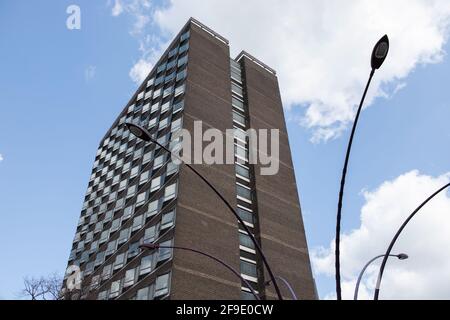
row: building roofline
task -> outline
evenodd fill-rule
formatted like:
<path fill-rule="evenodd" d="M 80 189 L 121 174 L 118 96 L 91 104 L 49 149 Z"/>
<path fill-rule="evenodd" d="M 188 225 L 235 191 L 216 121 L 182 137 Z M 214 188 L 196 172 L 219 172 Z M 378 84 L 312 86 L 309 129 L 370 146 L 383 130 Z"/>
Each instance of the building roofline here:
<path fill-rule="evenodd" d="M 229 43 L 228 39 L 227 39 L 216 32 L 202 23 L 196 19 L 192 17 L 191 17 L 188 22 L 189 23 L 191 23 L 197 26 L 206 32 L 210 34 L 210 35 L 228 45 L 229 45 Z"/>
<path fill-rule="evenodd" d="M 276 71 L 255 57 L 244 50 L 234 59 L 238 62 L 244 57 L 248 58 L 250 60 L 264 69 L 270 73 L 276 76 Z"/>

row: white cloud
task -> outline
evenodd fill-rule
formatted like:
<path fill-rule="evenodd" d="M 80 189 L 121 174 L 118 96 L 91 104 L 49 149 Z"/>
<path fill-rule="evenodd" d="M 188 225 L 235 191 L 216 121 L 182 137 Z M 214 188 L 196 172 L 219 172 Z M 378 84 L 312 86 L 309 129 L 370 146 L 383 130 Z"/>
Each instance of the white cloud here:
<path fill-rule="evenodd" d="M 96 67 L 91 65 L 85 68 L 84 77 L 85 75 L 85 81 L 88 82 L 94 78 L 96 74 Z"/>
<path fill-rule="evenodd" d="M 111 12 L 113 16 L 118 16 L 123 13 L 123 6 L 121 0 L 115 0 L 112 10 L 112 12 Z"/>
<path fill-rule="evenodd" d="M 405 252 L 411 257 L 403 262 L 396 259 L 390 259 L 386 268 L 382 283 L 380 297 L 384 299 L 450 299 L 450 252 L 448 248 L 450 241 L 450 194 L 443 192 L 426 205 L 407 226 L 394 248 L 393 253 Z M 353 296 L 353 292 L 357 276 L 365 263 L 375 256 L 384 253 L 390 241 L 401 224 L 421 202 L 449 181 L 450 173 L 438 177 L 434 177 L 421 174 L 417 171 L 412 171 L 384 183 L 375 190 L 362 192 L 366 202 L 361 210 L 361 226 L 343 235 L 341 241 L 341 257 L 343 284 L 343 297 L 350 300 Z M 313 264 L 316 274 L 325 274 L 334 278 L 334 241 L 326 248 L 316 248 L 312 253 Z M 369 268 L 362 284 L 360 294 L 361 298 L 372 299 L 379 263 Z M 330 293 L 327 298 L 335 298 L 334 293 Z"/>
<path fill-rule="evenodd" d="M 0 162 L 4 160 L 3 156 L 4 155 L 0 154 Z"/>
<path fill-rule="evenodd" d="M 419 64 L 440 62 L 444 54 L 442 50 L 447 38 L 450 14 L 450 2 L 446 0 L 383 0 L 319 1 L 295 0 L 246 0 L 208 0 L 172 0 L 169 5 L 155 11 L 154 19 L 163 30 L 175 35 L 190 16 L 194 16 L 230 40 L 235 52 L 246 49 L 278 71 L 285 108 L 303 106 L 304 114 L 300 123 L 312 131 L 314 142 L 337 138 L 353 119 L 356 107 L 359 102 L 369 71 L 369 59 L 373 45 L 386 32 L 391 38 L 391 51 L 386 63 L 375 78 L 367 100 L 367 106 L 377 97 L 391 95 L 406 76 Z"/>
<path fill-rule="evenodd" d="M 144 59 L 140 59 L 133 67 L 130 71 L 129 75 L 134 82 L 140 84 L 144 80 L 151 70 L 152 66 L 152 64 Z"/>
<path fill-rule="evenodd" d="M 118 16 L 125 12 L 132 16 L 134 20 L 132 29 L 131 29 L 130 33 L 134 36 L 141 34 L 145 29 L 149 23 L 151 19 L 152 5 L 152 1 L 148 0 L 115 0 L 114 5 L 109 1 L 108 5 L 113 7 L 111 9 L 111 14 L 114 16 Z"/>

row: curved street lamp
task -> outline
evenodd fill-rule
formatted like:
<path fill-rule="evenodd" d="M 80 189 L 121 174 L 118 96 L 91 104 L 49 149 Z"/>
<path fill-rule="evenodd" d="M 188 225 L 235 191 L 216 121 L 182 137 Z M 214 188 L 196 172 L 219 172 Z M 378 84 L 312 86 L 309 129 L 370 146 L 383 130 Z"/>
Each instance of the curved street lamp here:
<path fill-rule="evenodd" d="M 247 287 L 251 292 L 255 298 L 256 300 L 260 300 L 260 298 L 253 288 L 245 278 L 231 266 L 222 260 L 216 257 L 202 251 L 186 247 L 172 246 L 162 246 L 158 244 L 144 244 L 139 247 L 146 249 L 153 250 L 161 248 L 174 249 L 182 250 L 187 251 L 193 252 L 207 257 L 219 263 L 232 272 L 238 277 L 239 277 L 242 282 L 244 282 Z"/>
<path fill-rule="evenodd" d="M 293 300 L 298 300 L 297 295 L 296 296 L 295 292 L 289 282 L 283 277 L 276 275 L 278 276 L 274 276 L 286 285 L 286 286 L 290 292 L 293 298 Z M 266 281 L 265 285 L 268 286 L 272 283 L 272 280 L 267 280 L 269 281 Z"/>
<path fill-rule="evenodd" d="M 359 106 L 356 115 L 348 144 L 341 180 L 340 187 L 338 204 L 336 226 L 335 251 L 335 265 L 336 289 L 337 301 L 342 299 L 341 289 L 340 264 L 340 238 L 341 220 L 342 202 L 343 198 L 346 174 L 353 140 L 358 121 L 367 92 L 373 77 L 376 70 L 380 68 L 386 58 L 389 51 L 389 40 L 387 35 L 384 35 L 377 43 L 373 49 L 371 59 L 371 72 Z"/>
<path fill-rule="evenodd" d="M 149 132 L 144 127 L 131 123 L 125 123 L 125 124 L 132 134 L 138 138 L 144 141 L 153 143 L 157 145 L 172 156 L 176 158 L 189 168 L 193 172 L 214 191 L 214 192 L 222 201 L 233 214 L 247 233 L 250 238 L 254 244 L 256 250 L 260 255 L 272 281 L 279 300 L 283 300 L 282 295 L 269 264 L 259 244 L 252 233 L 239 215 L 232 206 L 218 190 L 200 173 L 191 165 L 183 161 L 183 159 L 153 138 Z"/>
<path fill-rule="evenodd" d="M 374 296 L 374 300 L 378 300 L 381 283 L 382 278 L 387 261 L 391 251 L 401 233 L 410 221 L 419 211 L 423 207 L 436 196 L 446 189 L 450 187 L 450 182 L 438 190 L 429 197 L 418 207 L 417 207 L 401 226 L 395 235 L 390 244 L 384 256 L 379 272 Z"/>
<path fill-rule="evenodd" d="M 377 256 L 372 259 L 364 266 L 359 275 L 357 281 L 355 288 L 354 296 L 354 300 L 358 300 L 358 295 L 360 283 L 365 271 L 368 267 L 371 264 L 375 261 L 383 257 L 384 257 L 384 255 L 380 255 L 378 256 Z M 396 257 L 400 260 L 405 260 L 409 258 L 407 254 L 401 253 L 402 254 L 395 255 L 393 254 L 389 256 L 393 257 Z"/>

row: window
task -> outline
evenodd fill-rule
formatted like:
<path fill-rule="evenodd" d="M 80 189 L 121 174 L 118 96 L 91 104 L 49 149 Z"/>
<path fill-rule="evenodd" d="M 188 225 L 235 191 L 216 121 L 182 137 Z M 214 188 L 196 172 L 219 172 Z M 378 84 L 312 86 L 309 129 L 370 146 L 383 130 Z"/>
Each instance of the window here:
<path fill-rule="evenodd" d="M 97 234 L 102 231 L 103 227 L 103 222 L 98 222 L 95 224 L 94 233 L 95 234 Z"/>
<path fill-rule="evenodd" d="M 166 175 L 169 176 L 177 172 L 178 170 L 178 165 L 174 164 L 176 163 L 170 162 L 167 166 Z"/>
<path fill-rule="evenodd" d="M 105 224 L 106 223 L 108 222 L 112 219 L 113 215 L 113 211 L 109 210 L 111 211 L 107 211 L 103 220 Z"/>
<path fill-rule="evenodd" d="M 232 105 L 238 109 L 244 112 L 244 105 L 242 101 L 234 97 L 232 97 Z"/>
<path fill-rule="evenodd" d="M 110 300 L 112 298 L 117 298 L 115 297 L 119 296 L 121 288 L 121 280 L 118 280 L 111 283 L 111 287 L 109 296 Z"/>
<path fill-rule="evenodd" d="M 140 247 L 139 249 L 140 243 L 138 242 L 133 242 L 129 247 L 127 255 L 127 258 L 130 259 L 138 255 L 140 251 Z"/>
<path fill-rule="evenodd" d="M 183 35 L 180 36 L 180 42 L 182 42 L 190 37 L 190 31 L 185 32 Z"/>
<path fill-rule="evenodd" d="M 176 87 L 175 89 L 175 93 L 174 95 L 175 97 L 179 95 L 184 93 L 185 91 L 185 85 L 183 84 L 181 85 Z"/>
<path fill-rule="evenodd" d="M 107 280 L 111 276 L 112 270 L 112 266 L 111 264 L 109 265 L 104 266 L 103 270 L 102 271 L 102 280 Z"/>
<path fill-rule="evenodd" d="M 151 286 L 140 289 L 137 292 L 136 300 L 152 300 L 153 298 L 154 285 L 151 285 Z"/>
<path fill-rule="evenodd" d="M 159 97 L 162 93 L 162 89 L 163 91 L 162 87 L 161 89 L 155 90 L 153 94 L 153 99 L 155 99 Z M 163 81 L 164 77 L 161 77 L 161 82 Z"/>
<path fill-rule="evenodd" d="M 110 230 L 111 234 L 112 233 L 116 231 L 120 228 L 121 222 L 121 218 L 116 218 L 118 219 L 113 220 Z"/>
<path fill-rule="evenodd" d="M 168 201 L 173 199 L 176 197 L 177 193 L 177 183 L 170 185 L 165 188 L 164 197 L 164 201 Z"/>
<path fill-rule="evenodd" d="M 95 262 L 95 266 L 99 266 L 99 265 L 103 264 L 105 257 L 105 252 L 99 252 L 96 256 Z"/>
<path fill-rule="evenodd" d="M 241 291 L 241 300 L 255 300 L 255 296 L 250 292 L 245 291 Z"/>
<path fill-rule="evenodd" d="M 132 168 L 130 174 L 130 178 L 136 176 L 138 174 L 139 170 L 139 166 L 136 166 Z"/>
<path fill-rule="evenodd" d="M 181 58 L 179 58 L 178 62 L 177 66 L 178 64 L 178 67 L 180 67 L 186 64 L 188 60 L 188 56 L 186 55 Z"/>
<path fill-rule="evenodd" d="M 172 240 L 170 240 L 160 244 L 161 246 L 158 251 L 158 262 L 163 261 L 171 258 L 172 254 L 172 249 L 170 248 L 163 248 L 163 247 L 172 245 Z"/>
<path fill-rule="evenodd" d="M 117 244 L 120 245 L 128 241 L 129 232 L 129 228 L 125 228 L 120 231 L 119 237 L 117 241 Z"/>
<path fill-rule="evenodd" d="M 162 145 L 166 145 L 169 140 L 169 136 L 170 135 L 166 134 L 162 136 L 157 139 L 157 142 Z"/>
<path fill-rule="evenodd" d="M 169 51 L 168 56 L 168 58 L 170 58 L 177 54 L 178 50 L 178 47 L 175 48 Z M 172 64 L 170 63 L 169 63 L 167 68 L 169 69 L 169 64 Z"/>
<path fill-rule="evenodd" d="M 106 256 L 112 255 L 115 251 L 117 246 L 117 240 L 113 240 L 109 242 L 106 250 Z"/>
<path fill-rule="evenodd" d="M 177 118 L 179 119 L 174 120 L 171 125 L 171 132 L 175 132 L 181 129 L 182 127 L 182 118 Z"/>
<path fill-rule="evenodd" d="M 239 112 L 233 111 L 233 120 L 239 124 L 243 126 L 245 126 L 245 117 L 238 113 Z"/>
<path fill-rule="evenodd" d="M 144 172 L 140 175 L 139 184 L 141 184 L 145 183 L 149 180 L 150 174 L 150 170 L 148 170 Z"/>
<path fill-rule="evenodd" d="M 160 229 L 163 230 L 172 227 L 174 224 L 175 214 L 175 210 L 173 210 L 171 211 L 166 213 L 162 216 Z"/>
<path fill-rule="evenodd" d="M 250 189 L 240 185 L 236 185 L 236 189 L 238 197 L 242 200 L 246 200 L 251 201 L 251 191 Z"/>
<path fill-rule="evenodd" d="M 176 80 L 177 82 L 181 80 L 185 79 L 187 74 L 186 69 L 183 70 L 177 73 Z"/>
<path fill-rule="evenodd" d="M 157 224 L 146 229 L 145 232 L 144 236 L 143 241 L 144 244 L 153 243 L 156 239 L 158 235 L 158 230 L 159 228 Z"/>
<path fill-rule="evenodd" d="M 90 262 L 86 264 L 86 267 L 84 273 L 85 276 L 92 274 L 92 273 L 94 270 L 94 262 Z"/>
<path fill-rule="evenodd" d="M 245 178 L 249 179 L 250 177 L 249 169 L 245 167 L 238 165 L 236 165 L 236 174 L 237 174 Z"/>
<path fill-rule="evenodd" d="M 139 230 L 143 225 L 144 219 L 144 215 L 140 215 L 136 217 L 133 220 L 132 228 L 132 232 Z"/>
<path fill-rule="evenodd" d="M 99 292 L 98 295 L 98 300 L 107 300 L 108 293 L 105 289 L 105 291 Z"/>
<path fill-rule="evenodd" d="M 153 266 L 154 254 L 143 257 L 141 260 L 139 271 L 139 275 L 142 276 L 142 275 L 150 273 L 152 269 Z"/>
<path fill-rule="evenodd" d="M 129 206 L 124 209 L 123 217 L 122 215 L 122 220 L 124 220 L 128 219 L 132 216 L 133 212 L 133 205 Z"/>
<path fill-rule="evenodd" d="M 157 111 L 159 110 L 159 100 L 157 103 L 156 101 L 153 105 L 152 103 L 151 110 L 151 114 L 152 114 Z"/>
<path fill-rule="evenodd" d="M 125 260 L 125 253 L 120 253 L 122 254 L 117 255 L 114 264 L 113 269 L 116 270 L 122 268 L 124 264 Z"/>
<path fill-rule="evenodd" d="M 160 119 L 159 126 L 158 130 L 161 130 L 167 127 L 169 123 L 169 117 L 167 117 L 165 118 L 161 120 Z"/>
<path fill-rule="evenodd" d="M 160 177 L 155 178 L 151 181 L 151 185 L 150 190 L 152 192 L 159 190 L 160 186 L 161 188 L 162 180 L 162 176 L 158 176 Z"/>
<path fill-rule="evenodd" d="M 120 199 L 119 199 L 116 201 L 115 210 L 119 210 L 123 208 L 125 201 L 126 200 L 122 198 Z"/>
<path fill-rule="evenodd" d="M 105 243 L 108 240 L 109 236 L 109 230 L 106 230 L 102 232 L 99 240 L 99 244 Z"/>
<path fill-rule="evenodd" d="M 182 100 L 178 102 L 173 105 L 173 111 L 172 113 L 174 114 L 182 110 L 183 110 L 184 106 L 184 101 Z"/>
<path fill-rule="evenodd" d="M 189 46 L 189 44 L 187 43 L 185 44 L 181 46 L 180 46 L 179 50 L 179 54 L 181 54 L 186 51 L 188 50 Z"/>
<path fill-rule="evenodd" d="M 133 269 L 127 270 L 125 274 L 124 282 L 123 286 L 124 288 L 132 286 L 135 282 L 135 278 L 136 270 L 134 267 Z"/>
<path fill-rule="evenodd" d="M 146 192 L 143 192 L 139 194 L 136 199 L 136 206 L 139 206 L 143 204 L 146 200 Z"/>
<path fill-rule="evenodd" d="M 146 163 L 152 160 L 153 156 L 153 152 L 152 151 L 148 151 L 150 152 L 145 153 L 143 157 L 143 163 Z"/>
<path fill-rule="evenodd" d="M 161 155 L 156 158 L 155 158 L 153 166 L 153 170 L 156 170 L 161 167 L 164 163 L 165 159 L 165 155 L 163 155 L 165 154 Z"/>
<path fill-rule="evenodd" d="M 154 297 L 160 297 L 168 294 L 169 292 L 169 286 L 170 274 L 165 274 L 158 277 L 157 278 L 155 284 L 155 290 Z"/>
<path fill-rule="evenodd" d="M 96 252 L 98 248 L 99 241 L 97 240 L 98 241 L 93 241 L 90 247 L 89 254 L 92 254 Z"/>
<path fill-rule="evenodd" d="M 161 203 L 160 199 L 158 199 L 156 200 L 149 203 L 149 204 L 147 213 L 146 218 L 153 216 L 157 214 L 161 208 L 162 203 Z"/>
<path fill-rule="evenodd" d="M 251 249 L 255 249 L 255 248 L 254 244 L 252 240 L 248 235 L 243 233 L 239 233 L 240 246 L 241 245 Z"/>
<path fill-rule="evenodd" d="M 239 139 L 245 142 L 246 142 L 247 138 L 247 133 L 244 131 L 240 129 L 235 128 L 234 131 L 234 137 Z"/>
<path fill-rule="evenodd" d="M 97 275 L 92 277 L 91 282 L 90 288 L 91 290 L 95 290 L 98 286 L 100 283 L 100 275 Z"/>
<path fill-rule="evenodd" d="M 161 65 L 157 68 L 157 73 L 159 73 L 165 70 L 166 70 L 166 63 L 165 63 Z"/>
<path fill-rule="evenodd" d="M 169 110 L 171 106 L 171 102 L 170 100 L 166 102 L 161 106 L 161 114 L 162 114 Z M 173 92 L 173 87 L 171 89 Z"/>
<path fill-rule="evenodd" d="M 247 211 L 243 209 L 238 207 L 237 210 L 237 212 L 243 221 L 248 222 L 252 224 L 254 223 L 253 218 L 253 217 L 252 213 Z"/>
<path fill-rule="evenodd" d="M 241 273 L 257 279 L 257 271 L 256 264 L 251 263 L 246 261 L 241 260 L 240 263 L 240 267 Z"/>
<path fill-rule="evenodd" d="M 170 93 L 171 95 L 174 89 L 173 86 L 171 86 L 169 87 L 164 89 L 163 94 L 163 98 L 164 98 L 170 95 Z M 175 74 L 176 73 L 173 73 L 167 77 L 168 81 L 166 80 L 167 82 L 173 79 Z M 165 112 L 161 110 L 161 113 Z M 162 107 L 165 105 L 160 106 Z"/>
<path fill-rule="evenodd" d="M 231 85 L 232 92 L 235 92 L 233 93 L 240 95 L 238 96 L 243 96 L 243 92 L 242 87 L 241 87 L 238 85 L 232 82 Z"/>

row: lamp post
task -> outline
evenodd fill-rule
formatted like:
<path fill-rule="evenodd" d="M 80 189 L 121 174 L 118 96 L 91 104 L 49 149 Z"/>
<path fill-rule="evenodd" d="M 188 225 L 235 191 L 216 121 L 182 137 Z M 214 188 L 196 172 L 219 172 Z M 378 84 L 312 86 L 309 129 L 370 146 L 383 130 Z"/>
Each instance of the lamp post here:
<path fill-rule="evenodd" d="M 248 235 L 254 244 L 256 250 L 260 255 L 265 266 L 274 285 L 275 290 L 279 300 L 283 300 L 282 295 L 269 264 L 259 244 L 252 233 L 239 215 L 229 202 L 225 198 L 208 180 L 191 165 L 183 161 L 183 159 L 155 140 L 147 130 L 141 126 L 131 123 L 125 123 L 125 124 L 133 135 L 140 139 L 144 141 L 153 143 L 157 145 L 172 156 L 176 158 L 184 164 L 202 180 L 222 201 L 237 219 Z"/>
<path fill-rule="evenodd" d="M 296 296 L 295 292 L 289 282 L 283 277 L 277 275 L 276 278 L 280 280 L 280 281 L 284 283 L 290 292 L 293 298 L 293 300 L 298 300 L 297 295 Z M 268 286 L 272 283 L 272 280 L 267 280 L 269 281 L 266 281 L 265 285 Z"/>
<path fill-rule="evenodd" d="M 389 40 L 387 35 L 384 35 L 377 43 L 373 49 L 371 59 L 371 72 L 360 103 L 356 115 L 348 144 L 341 180 L 340 187 L 338 204 L 336 224 L 335 253 L 336 293 L 338 301 L 342 299 L 341 291 L 340 262 L 340 239 L 341 219 L 342 203 L 344 191 L 345 181 L 349 159 L 353 140 L 358 121 L 367 92 L 373 77 L 376 70 L 380 68 L 387 56 L 389 49 Z"/>
<path fill-rule="evenodd" d="M 247 287 L 251 292 L 255 298 L 256 300 L 260 300 L 260 298 L 253 288 L 245 278 L 231 266 L 222 260 L 216 257 L 202 251 L 186 247 L 172 246 L 162 246 L 158 244 L 146 244 L 139 246 L 142 248 L 152 250 L 158 249 L 160 248 L 175 249 L 193 252 L 207 257 L 219 263 L 232 272 L 243 282 L 244 282 Z"/>
<path fill-rule="evenodd" d="M 423 207 L 436 196 L 446 189 L 450 187 L 450 182 L 438 190 L 429 197 L 418 207 L 412 212 L 410 216 L 406 219 L 397 232 L 391 242 L 384 256 L 379 272 L 377 280 L 376 288 L 375 289 L 374 300 L 378 300 L 381 283 L 382 278 L 387 261 L 391 251 L 401 233 L 410 221 L 420 210 Z"/>
<path fill-rule="evenodd" d="M 357 281 L 355 288 L 354 296 L 354 300 L 358 300 L 358 295 L 360 283 L 365 271 L 368 267 L 371 264 L 375 261 L 379 259 L 384 257 L 384 255 L 380 255 L 378 256 L 377 256 L 372 259 L 364 266 L 359 275 Z M 404 260 L 408 259 L 408 255 L 407 254 L 401 253 L 401 254 L 395 255 L 393 254 L 389 256 L 393 257 L 397 257 L 400 260 Z"/>

